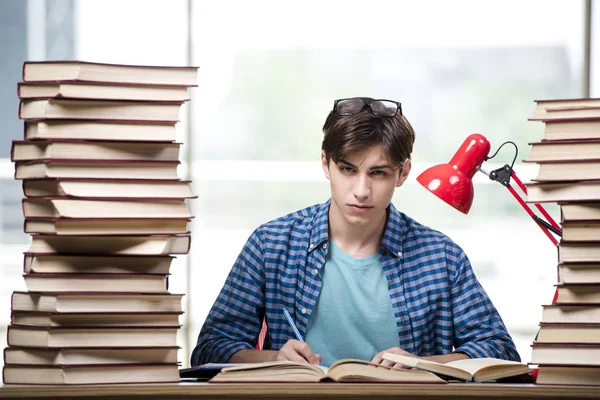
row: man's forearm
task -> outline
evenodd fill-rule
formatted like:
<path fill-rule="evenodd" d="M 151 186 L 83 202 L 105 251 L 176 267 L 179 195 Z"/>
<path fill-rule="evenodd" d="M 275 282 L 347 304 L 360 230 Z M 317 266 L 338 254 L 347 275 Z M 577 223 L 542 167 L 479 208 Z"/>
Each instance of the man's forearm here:
<path fill-rule="evenodd" d="M 278 351 L 272 350 L 255 350 L 245 349 L 237 352 L 230 358 L 229 363 L 250 363 L 271 361 L 275 361 L 277 356 Z"/>
<path fill-rule="evenodd" d="M 433 356 L 421 357 L 424 359 L 441 363 L 447 363 L 449 362 L 458 360 L 471 358 L 471 357 L 464 353 L 460 352 L 455 352 L 457 353 L 452 353 L 444 355 L 439 355 Z"/>

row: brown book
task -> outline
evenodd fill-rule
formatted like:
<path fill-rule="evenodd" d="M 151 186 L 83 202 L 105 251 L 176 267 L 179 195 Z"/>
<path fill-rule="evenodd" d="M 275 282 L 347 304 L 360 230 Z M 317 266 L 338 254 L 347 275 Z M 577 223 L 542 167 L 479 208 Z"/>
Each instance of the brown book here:
<path fill-rule="evenodd" d="M 57 81 L 70 80 L 90 82 L 105 82 L 141 84 L 196 86 L 197 82 L 198 67 L 190 66 L 155 66 L 114 64 L 79 61 L 26 61 L 23 65 L 22 76 L 24 81 L 28 82 L 37 81 Z"/>
<path fill-rule="evenodd" d="M 19 161 L 15 163 L 15 179 L 67 178 L 108 179 L 130 179 L 175 180 L 179 179 L 177 173 L 178 161 L 127 161 L 105 160 L 38 160 L 36 161 Z"/>
<path fill-rule="evenodd" d="M 24 233 L 37 234 L 78 235 L 120 235 L 161 234 L 182 234 L 189 233 L 188 224 L 190 219 L 172 219 L 160 218 L 132 219 L 128 218 L 112 219 L 76 218 L 44 219 L 39 219 L 26 219 L 24 223 Z"/>
<path fill-rule="evenodd" d="M 11 316 L 11 324 L 15 325 L 26 326 L 65 327 L 124 327 L 135 326 L 180 327 L 179 318 L 180 312 L 162 312 L 130 313 L 102 313 L 98 312 L 76 313 L 56 313 L 29 311 L 14 311 Z"/>
<path fill-rule="evenodd" d="M 11 161 L 56 160 L 72 160 L 76 159 L 89 160 L 168 161 L 178 161 L 181 143 L 141 142 L 103 141 L 61 140 L 63 141 L 13 141 L 11 151 Z"/>
<path fill-rule="evenodd" d="M 595 120 L 565 121 L 545 121 L 544 140 L 573 140 L 596 139 L 600 139 L 600 119 Z"/>
<path fill-rule="evenodd" d="M 156 383 L 179 382 L 178 364 L 162 364 L 150 365 L 130 364 L 110 365 L 93 365 L 59 366 L 54 367 L 26 365 L 12 365 L 3 367 L 3 384 L 37 384 L 58 385 L 81 384 L 111 384 L 134 383 Z"/>
<path fill-rule="evenodd" d="M 540 182 L 560 182 L 573 181 L 596 180 L 600 180 L 600 160 L 588 160 L 584 161 L 572 161 L 550 162 L 540 162 L 537 176 L 533 180 Z"/>
<path fill-rule="evenodd" d="M 143 123 L 139 121 L 124 122 L 118 121 L 111 122 L 107 121 L 63 120 L 43 120 L 39 121 L 26 121 L 24 125 L 24 139 L 29 140 L 51 140 L 55 139 L 62 140 L 107 140 L 173 142 L 176 138 L 176 130 L 175 123 Z"/>
<path fill-rule="evenodd" d="M 562 222 L 562 240 L 565 242 L 600 242 L 600 220 L 592 222 Z"/>
<path fill-rule="evenodd" d="M 600 303 L 591 303 L 583 305 L 579 304 L 564 304 L 561 302 L 560 304 L 552 305 L 543 305 L 542 322 L 547 323 L 600 323 Z"/>
<path fill-rule="evenodd" d="M 540 323 L 540 327 L 535 341 L 542 343 L 577 343 L 600 344 L 600 324 L 582 323 L 563 324 L 553 323 Z"/>
<path fill-rule="evenodd" d="M 13 292 L 11 299 L 11 308 L 13 312 L 20 311 L 58 312 L 63 313 L 94 312 L 182 312 L 181 304 L 182 294 L 158 294 L 136 293 L 116 293 L 112 292 L 100 293 L 45 293 Z"/>
<path fill-rule="evenodd" d="M 433 361 L 419 358 L 386 352 L 382 356 L 383 359 L 406 367 L 435 373 L 443 377 L 448 377 L 465 381 L 481 382 L 495 380 L 503 378 L 526 374 L 532 371 L 527 365 L 518 362 L 490 357 L 482 358 L 474 358 L 464 359 L 443 363 Z"/>
<path fill-rule="evenodd" d="M 188 219 L 192 217 L 184 199 L 162 200 L 121 199 L 97 200 L 62 198 L 26 198 L 22 200 L 24 217 L 29 218 L 181 218 Z"/>
<path fill-rule="evenodd" d="M 179 114 L 182 102 L 141 102 L 86 100 L 37 99 L 35 100 L 22 100 L 19 107 L 19 118 L 25 120 L 72 119 L 110 121 L 140 121 L 173 122 L 179 121 Z"/>
<path fill-rule="evenodd" d="M 443 383 L 447 382 L 432 373 L 424 371 L 403 369 L 392 369 L 367 362 L 362 360 L 344 359 L 336 362 L 328 368 L 314 365 L 283 361 L 256 363 L 225 368 L 209 381 L 213 383 L 246 382 L 318 382 L 326 380 L 332 380 L 338 382 L 367 382 L 371 381 L 388 382 L 414 382 Z"/>
<path fill-rule="evenodd" d="M 558 284 L 555 303 L 560 304 L 576 303 L 579 304 L 583 303 L 588 304 L 600 304 L 600 282 L 596 282 L 589 284 Z"/>
<path fill-rule="evenodd" d="M 600 381 L 600 368 L 598 367 L 552 365 L 544 365 L 539 367 L 538 375 L 536 380 L 536 384 L 545 385 L 598 385 Z"/>
<path fill-rule="evenodd" d="M 558 247 L 559 263 L 600 263 L 600 246 L 598 242 L 579 243 L 561 242 Z"/>
<path fill-rule="evenodd" d="M 46 98 L 61 98 L 107 100 L 152 101 L 171 101 L 182 102 L 190 100 L 187 86 L 163 85 L 119 84 L 104 82 L 58 81 L 39 81 L 37 82 L 18 82 L 17 91 L 19 98 L 23 99 Z"/>
<path fill-rule="evenodd" d="M 561 223 L 572 222 L 580 222 L 593 221 L 600 222 L 600 203 L 563 203 L 560 205 L 561 219 Z M 600 191 L 600 186 L 597 187 Z"/>
<path fill-rule="evenodd" d="M 45 348 L 108 347 L 149 347 L 176 346 L 176 338 L 179 327 L 122 327 L 118 328 L 110 327 L 97 327 L 93 328 L 83 327 L 40 327 L 9 325 L 8 330 L 7 342 L 9 346 Z"/>
<path fill-rule="evenodd" d="M 582 283 L 595 283 L 600 284 L 600 263 L 580 263 L 578 264 L 559 264 L 558 267 L 559 283 L 568 284 L 575 283 L 573 284 Z"/>
<path fill-rule="evenodd" d="M 178 347 L 119 348 L 110 347 L 98 348 L 57 348 L 55 349 L 43 348 L 8 347 L 4 349 L 4 362 L 8 365 L 45 365 L 50 366 L 100 364 L 135 364 L 158 363 L 177 363 L 177 357 Z"/>
<path fill-rule="evenodd" d="M 175 199 L 194 198 L 189 181 L 141 180 L 122 180 L 118 179 L 108 180 L 96 179 L 92 180 L 78 179 L 36 179 L 34 180 L 24 180 L 22 185 L 25 196 L 30 197 L 64 197 L 100 199 Z"/>
<path fill-rule="evenodd" d="M 87 273 L 94 274 L 161 274 L 165 275 L 169 274 L 172 261 L 175 258 L 171 256 L 97 256 L 93 257 L 83 256 L 53 255 L 35 254 L 26 254 L 24 257 L 23 268 L 23 273 L 76 273 L 83 274 Z"/>
<path fill-rule="evenodd" d="M 152 293 L 168 293 L 168 275 L 116 274 L 24 274 L 23 277 L 28 291 L 33 292 L 129 292 Z"/>
<path fill-rule="evenodd" d="M 568 120 L 582 120 L 600 118 L 600 99 L 588 99 L 562 99 L 540 100 L 536 100 L 536 106 L 533 115 L 528 119 L 531 121 Z"/>
<path fill-rule="evenodd" d="M 600 140 L 566 140 L 564 141 L 546 141 L 530 143 L 531 147 L 528 157 L 524 162 L 564 161 L 593 160 L 597 160 L 600 154 Z"/>
<path fill-rule="evenodd" d="M 588 181 L 584 182 L 572 182 L 550 183 L 526 183 L 528 202 L 538 203 L 551 202 L 591 201 L 600 201 L 600 181 Z"/>
<path fill-rule="evenodd" d="M 544 343 L 534 342 L 532 346 L 532 352 L 531 363 L 536 364 L 558 364 L 569 365 L 600 366 L 600 345 L 576 343 L 569 344 L 565 343 Z"/>
<path fill-rule="evenodd" d="M 189 250 L 191 239 L 189 235 L 162 235 L 114 236 L 89 236 L 67 235 L 60 236 L 48 235 L 34 235 L 27 253 L 35 253 L 56 254 L 60 253 L 69 254 L 118 255 L 154 255 L 187 254 Z"/>

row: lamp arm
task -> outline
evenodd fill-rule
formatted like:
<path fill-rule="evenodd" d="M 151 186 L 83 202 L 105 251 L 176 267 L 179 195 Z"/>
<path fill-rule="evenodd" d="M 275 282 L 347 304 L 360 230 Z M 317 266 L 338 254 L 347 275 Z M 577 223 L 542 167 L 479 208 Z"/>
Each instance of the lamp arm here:
<path fill-rule="evenodd" d="M 491 180 L 496 181 L 505 186 L 521 206 L 552 242 L 556 246 L 558 246 L 559 242 L 551 233 L 552 232 L 561 237 L 562 232 L 559 226 L 544 208 L 536 202 L 535 205 L 549 222 L 544 220 L 535 214 L 531 208 L 523 199 L 512 186 L 510 182 L 511 177 L 516 182 L 526 195 L 527 193 L 526 188 L 518 177 L 508 164 L 503 167 L 489 173 L 480 167 L 478 170 L 487 175 Z"/>
<path fill-rule="evenodd" d="M 538 203 L 533 203 L 536 207 L 542 214 L 547 221 L 543 221 L 540 217 L 540 220 L 547 224 L 548 220 L 554 229 L 555 228 L 559 233 L 555 233 L 560 236 L 562 235 L 561 228 L 557 222 L 552 218 L 542 205 Z M 523 192 L 527 195 L 527 188 L 518 177 L 514 171 L 511 172 L 511 177 L 517 184 Z"/>

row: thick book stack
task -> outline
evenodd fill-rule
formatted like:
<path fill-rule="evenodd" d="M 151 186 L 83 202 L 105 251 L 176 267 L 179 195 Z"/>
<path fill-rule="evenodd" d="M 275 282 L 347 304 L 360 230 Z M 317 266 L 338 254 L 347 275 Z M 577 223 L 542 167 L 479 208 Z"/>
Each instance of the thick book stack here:
<path fill-rule="evenodd" d="M 15 179 L 23 180 L 24 231 L 32 235 L 32 244 L 24 256 L 24 276 L 27 292 L 13 292 L 11 308 L 12 314 L 7 336 L 8 347 L 4 351 L 3 382 L 11 384 L 72 384 L 170 382 L 178 381 L 177 337 L 182 295 L 168 292 L 168 277 L 174 254 L 186 254 L 190 246 L 189 222 L 192 216 L 185 200 L 193 197 L 189 181 L 179 180 L 177 171 L 181 143 L 175 143 L 175 129 L 181 106 L 188 98 L 189 86 L 196 86 L 198 68 L 118 65 L 65 61 L 61 62 L 26 62 L 23 67 L 23 82 L 18 83 L 19 117 L 24 120 L 24 140 L 12 142 L 11 158 L 15 163 Z"/>
<path fill-rule="evenodd" d="M 529 202 L 557 202 L 560 206 L 562 235 L 558 250 L 558 278 L 556 295 L 552 304 L 543 306 L 542 318 L 538 334 L 532 346 L 532 363 L 539 365 L 538 384 L 549 384 L 600 385 L 600 99 L 576 99 L 537 101 L 535 112 L 530 120 L 545 122 L 544 138 L 541 142 L 533 143 L 527 161 L 539 163 L 539 172 L 534 182 L 527 185 Z"/>

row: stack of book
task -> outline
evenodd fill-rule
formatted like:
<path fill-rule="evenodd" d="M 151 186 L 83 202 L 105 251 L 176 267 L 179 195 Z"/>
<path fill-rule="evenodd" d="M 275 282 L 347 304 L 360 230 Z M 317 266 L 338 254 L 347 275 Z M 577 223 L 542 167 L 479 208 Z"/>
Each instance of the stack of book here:
<path fill-rule="evenodd" d="M 26 62 L 23 67 L 23 82 L 18 83 L 19 117 L 24 120 L 24 140 L 12 142 L 11 158 L 15 163 L 15 178 L 23 181 L 24 231 L 32 235 L 32 244 L 24 256 L 24 278 L 27 292 L 13 292 L 11 308 L 12 313 L 4 356 L 3 381 L 8 384 L 71 384 L 169 382 L 179 381 L 177 336 L 182 295 L 168 292 L 168 278 L 174 254 L 186 254 L 190 246 L 189 222 L 192 216 L 185 200 L 193 197 L 189 181 L 179 180 L 177 171 L 181 143 L 175 142 L 175 128 L 182 104 L 189 99 L 189 86 L 196 86 L 198 68 L 119 65 L 64 61 L 60 62 Z"/>
<path fill-rule="evenodd" d="M 532 346 L 532 363 L 539 365 L 538 384 L 573 384 L 600 385 L 600 99 L 577 99 L 537 101 L 534 115 L 529 119 L 546 123 L 542 142 L 533 143 L 527 161 L 539 163 L 539 172 L 534 182 L 527 185 L 528 200 L 535 203 L 554 202 L 560 204 L 562 236 L 558 250 L 558 275 L 556 296 L 552 304 L 544 305 L 539 332 Z"/>

